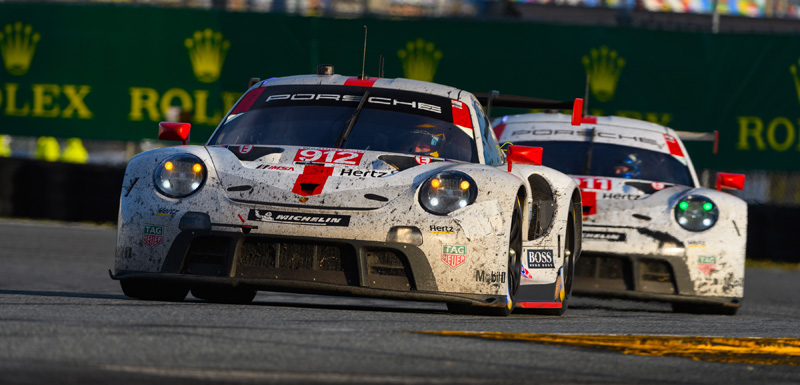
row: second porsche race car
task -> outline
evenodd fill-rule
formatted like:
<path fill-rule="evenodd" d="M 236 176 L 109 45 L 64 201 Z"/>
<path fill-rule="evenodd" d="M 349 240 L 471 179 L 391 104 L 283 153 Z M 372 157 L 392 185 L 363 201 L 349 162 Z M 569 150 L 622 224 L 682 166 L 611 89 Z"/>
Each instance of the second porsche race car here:
<path fill-rule="evenodd" d="M 452 312 L 507 315 L 516 307 L 535 308 L 559 314 L 567 307 L 575 264 L 580 251 L 580 192 L 571 177 L 541 165 L 536 150 L 515 147 L 508 156 L 501 150 L 480 104 L 472 94 L 452 87 L 412 80 L 341 76 L 324 67 L 318 74 L 275 78 L 256 82 L 233 107 L 204 146 L 186 145 L 152 150 L 135 156 L 128 164 L 121 196 L 114 273 L 126 295 L 140 299 L 183 300 L 189 291 L 197 298 L 222 302 L 251 302 L 257 290 L 268 290 L 446 302 Z M 190 127 L 188 123 L 161 123 L 160 139 L 188 141 Z"/>
<path fill-rule="evenodd" d="M 656 124 L 617 116 L 584 118 L 581 127 L 572 127 L 570 116 L 554 113 L 536 113 L 502 117 L 494 122 L 501 142 L 510 142 L 516 145 L 537 146 L 544 148 L 544 164 L 571 175 L 580 186 L 583 198 L 583 253 L 576 270 L 575 293 L 671 302 L 675 311 L 734 314 L 740 306 L 744 294 L 745 246 L 747 235 L 747 205 L 743 200 L 719 190 L 723 187 L 741 189 L 744 185 L 744 175 L 719 173 L 716 190 L 701 187 L 689 155 L 675 130 Z"/>

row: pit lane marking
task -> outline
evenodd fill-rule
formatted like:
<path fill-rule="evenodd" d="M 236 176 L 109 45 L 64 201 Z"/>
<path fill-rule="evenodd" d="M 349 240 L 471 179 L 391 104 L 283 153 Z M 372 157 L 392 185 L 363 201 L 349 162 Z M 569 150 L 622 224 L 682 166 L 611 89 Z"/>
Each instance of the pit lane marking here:
<path fill-rule="evenodd" d="M 792 338 L 768 338 L 746 337 L 739 338 L 717 337 L 622 335 L 586 335 L 480 332 L 442 331 L 421 331 L 414 333 L 447 336 L 466 337 L 556 345 L 611 350 L 633 355 L 652 356 L 681 357 L 701 361 L 774 365 L 800 366 L 800 339 Z"/>

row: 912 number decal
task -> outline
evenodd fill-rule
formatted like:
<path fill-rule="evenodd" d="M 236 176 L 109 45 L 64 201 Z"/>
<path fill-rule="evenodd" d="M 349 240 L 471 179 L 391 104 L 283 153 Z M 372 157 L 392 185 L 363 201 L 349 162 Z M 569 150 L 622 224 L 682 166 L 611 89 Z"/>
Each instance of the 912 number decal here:
<path fill-rule="evenodd" d="M 358 165 L 364 153 L 350 150 L 328 149 L 300 149 L 297 153 L 294 159 L 295 162 L 316 163 L 352 165 Z"/>

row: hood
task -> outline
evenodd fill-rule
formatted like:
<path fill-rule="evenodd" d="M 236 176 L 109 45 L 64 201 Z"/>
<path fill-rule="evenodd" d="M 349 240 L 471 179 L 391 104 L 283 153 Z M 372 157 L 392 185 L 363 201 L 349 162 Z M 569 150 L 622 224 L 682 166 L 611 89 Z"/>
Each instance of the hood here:
<path fill-rule="evenodd" d="M 371 209 L 381 207 L 406 192 L 421 181 L 420 174 L 447 167 L 453 164 L 442 159 L 425 156 L 403 155 L 373 151 L 285 146 L 230 145 L 207 147 L 219 179 L 227 197 L 232 200 L 246 203 L 288 205 L 304 205 L 316 207 L 354 209 Z"/>
<path fill-rule="evenodd" d="M 571 175 L 582 191 L 592 191 L 598 194 L 598 199 L 626 199 L 630 200 L 641 199 L 656 192 L 673 186 L 673 184 L 643 180 L 595 176 Z"/>
<path fill-rule="evenodd" d="M 662 211 L 672 206 L 672 201 L 686 193 L 691 187 L 666 183 L 643 180 L 577 175 L 571 176 L 580 187 L 583 210 L 583 214 L 590 223 L 600 224 L 629 225 L 632 219 L 628 217 L 648 221 Z"/>

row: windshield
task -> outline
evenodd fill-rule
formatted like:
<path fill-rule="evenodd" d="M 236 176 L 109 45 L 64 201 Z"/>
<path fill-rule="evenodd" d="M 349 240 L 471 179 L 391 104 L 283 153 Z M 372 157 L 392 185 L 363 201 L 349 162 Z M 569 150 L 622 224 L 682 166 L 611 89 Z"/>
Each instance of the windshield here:
<path fill-rule="evenodd" d="M 543 164 L 567 174 L 637 179 L 689 186 L 693 185 L 689 168 L 669 154 L 656 152 L 632 147 L 601 143 L 592 143 L 592 157 L 588 174 L 585 169 L 590 146 L 590 142 L 566 141 L 530 141 L 513 143 L 517 145 L 543 147 Z"/>
<path fill-rule="evenodd" d="M 341 148 L 426 155 L 470 162 L 478 162 L 472 130 L 459 127 L 452 123 L 454 102 L 446 98 L 425 94 L 387 89 L 340 86 L 275 86 L 252 90 L 242 100 L 211 139 L 208 145 L 230 145 L 241 144 L 264 145 L 284 145 L 318 147 L 336 147 L 337 141 L 341 140 L 351 119 L 357 118 Z M 368 95 L 357 115 L 356 110 L 367 90 Z"/>

